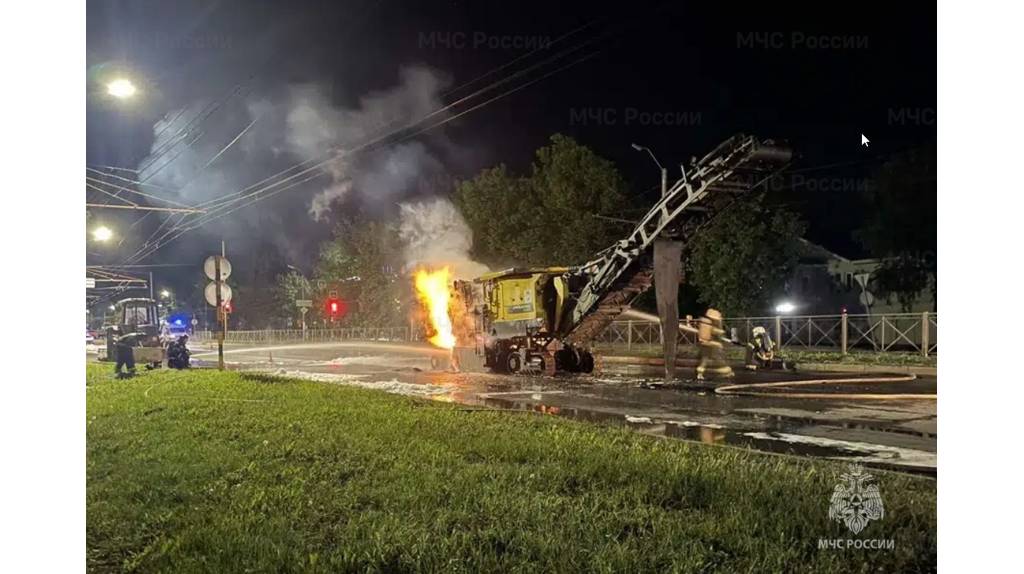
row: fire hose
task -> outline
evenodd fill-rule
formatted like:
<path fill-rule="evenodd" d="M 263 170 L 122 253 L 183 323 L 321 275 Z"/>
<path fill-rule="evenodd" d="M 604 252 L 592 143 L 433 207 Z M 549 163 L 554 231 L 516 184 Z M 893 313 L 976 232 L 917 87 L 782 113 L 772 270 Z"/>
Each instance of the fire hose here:
<path fill-rule="evenodd" d="M 909 374 L 905 375 L 837 379 L 820 379 L 774 382 L 734 384 L 715 387 L 715 394 L 767 397 L 798 398 L 811 399 L 858 399 L 881 400 L 937 400 L 937 394 L 911 393 L 839 393 L 817 392 L 773 392 L 756 390 L 771 388 L 822 385 L 845 384 L 876 384 L 908 382 L 917 379 L 916 375 Z"/>

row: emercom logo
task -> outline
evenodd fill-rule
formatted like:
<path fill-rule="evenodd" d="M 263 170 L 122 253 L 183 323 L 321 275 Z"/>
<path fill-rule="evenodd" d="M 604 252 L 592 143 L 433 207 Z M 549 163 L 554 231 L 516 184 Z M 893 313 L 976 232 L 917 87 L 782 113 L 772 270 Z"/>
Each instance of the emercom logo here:
<path fill-rule="evenodd" d="M 850 470 L 842 474 L 840 482 L 836 485 L 831 496 L 828 514 L 830 519 L 844 523 L 850 531 L 856 534 L 860 533 L 870 521 L 884 518 L 885 511 L 879 488 L 872 474 L 868 474 L 860 465 L 851 465 Z"/>

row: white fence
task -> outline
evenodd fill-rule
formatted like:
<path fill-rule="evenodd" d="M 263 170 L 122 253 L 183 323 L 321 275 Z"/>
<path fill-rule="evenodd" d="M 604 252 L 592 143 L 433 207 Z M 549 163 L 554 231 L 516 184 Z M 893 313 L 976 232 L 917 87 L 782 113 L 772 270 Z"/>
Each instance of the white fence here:
<path fill-rule="evenodd" d="M 224 342 L 235 343 L 317 342 L 344 341 L 350 340 L 357 341 L 408 341 L 412 340 L 409 327 L 394 327 L 372 328 L 350 327 L 352 328 L 292 330 L 244 330 L 228 331 Z M 211 341 L 216 340 L 216 331 L 195 331 L 192 337 L 198 341 Z"/>
<path fill-rule="evenodd" d="M 878 352 L 911 351 L 926 356 L 934 355 L 937 350 L 937 313 L 905 313 L 905 314 L 744 317 L 725 319 L 726 334 L 744 343 L 750 338 L 753 327 L 762 326 L 781 347 L 840 351 L 844 354 L 853 349 L 870 350 Z M 333 329 L 228 331 L 225 341 L 231 343 L 326 342 L 337 341 L 422 341 L 421 330 L 404 327 L 363 328 L 357 327 Z M 662 345 L 659 323 L 639 320 L 614 321 L 594 342 L 615 348 L 629 350 Z M 198 341 L 215 341 L 215 331 L 196 331 L 192 337 Z M 679 344 L 696 344 L 696 335 L 679 330 L 678 338 Z"/>
<path fill-rule="evenodd" d="M 846 353 L 854 349 L 870 350 L 875 352 L 908 351 L 930 356 L 937 353 L 937 313 L 902 313 L 898 314 L 790 316 L 726 318 L 726 336 L 733 337 L 744 343 L 750 338 L 754 327 L 763 326 L 781 348 L 802 348 L 812 350 L 834 350 Z M 647 321 L 631 320 L 614 322 L 595 342 L 626 349 L 661 346 L 662 342 L 660 324 Z M 696 344 L 696 334 L 680 331 L 678 337 L 679 344 Z"/>

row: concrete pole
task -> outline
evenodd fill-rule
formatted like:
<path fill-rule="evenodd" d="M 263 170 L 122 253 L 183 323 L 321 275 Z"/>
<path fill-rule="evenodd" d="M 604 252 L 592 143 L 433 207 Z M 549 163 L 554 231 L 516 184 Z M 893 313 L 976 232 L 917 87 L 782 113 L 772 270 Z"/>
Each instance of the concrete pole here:
<path fill-rule="evenodd" d="M 675 365 L 679 324 L 678 291 L 681 278 L 681 266 L 682 242 L 673 240 L 659 239 L 654 242 L 654 274 L 656 298 L 661 328 L 661 335 L 665 364 L 665 381 L 672 381 L 675 377 Z"/>

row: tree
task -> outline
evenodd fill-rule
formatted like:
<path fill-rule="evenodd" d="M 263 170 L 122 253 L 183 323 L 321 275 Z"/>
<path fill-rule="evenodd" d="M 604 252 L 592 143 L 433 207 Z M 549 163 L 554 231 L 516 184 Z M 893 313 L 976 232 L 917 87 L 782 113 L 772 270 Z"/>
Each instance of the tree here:
<path fill-rule="evenodd" d="M 315 272 L 317 283 L 324 285 L 326 291 L 337 290 L 339 297 L 347 303 L 349 311 L 344 320 L 346 325 L 367 326 L 387 326 L 404 325 L 407 318 L 409 302 L 413 300 L 410 291 L 411 280 L 400 275 L 402 267 L 402 250 L 394 224 L 371 221 L 366 222 L 350 221 L 336 226 L 333 240 L 323 243 Z M 326 318 L 326 311 L 322 305 L 316 305 L 321 318 Z M 319 290 L 319 298 L 322 302 L 328 293 Z"/>
<path fill-rule="evenodd" d="M 873 256 L 884 259 L 881 265 L 874 274 L 872 287 L 876 294 L 885 297 L 891 294 L 896 296 L 904 310 L 908 310 L 924 290 L 931 286 L 933 303 L 936 296 L 935 278 L 937 269 L 936 250 L 937 238 L 936 195 L 936 150 L 933 144 L 924 148 L 916 149 L 896 157 L 883 165 L 877 176 L 875 186 L 867 190 L 866 198 L 872 208 L 865 226 L 856 233 L 860 241 Z"/>
<path fill-rule="evenodd" d="M 781 208 L 769 208 L 758 198 L 738 201 L 716 217 L 690 242 L 687 280 L 697 288 L 699 301 L 717 308 L 727 315 L 750 315 L 761 311 L 771 297 L 780 291 L 797 262 L 797 239 L 804 233 L 805 226 L 794 213 Z"/>
<path fill-rule="evenodd" d="M 274 291 L 274 317 L 291 323 L 300 319 L 299 311 L 295 302 L 299 299 L 311 299 L 313 295 L 312 285 L 307 277 L 294 270 L 276 276 Z"/>
<path fill-rule="evenodd" d="M 567 136 L 554 134 L 549 145 L 538 150 L 529 177 L 511 176 L 504 165 L 484 170 L 473 179 L 457 183 L 454 201 L 474 233 L 473 257 L 495 267 L 510 265 L 537 266 L 579 264 L 617 239 L 620 230 L 595 216 L 616 213 L 625 205 L 625 183 L 611 162 L 598 156 L 591 150 Z"/>

